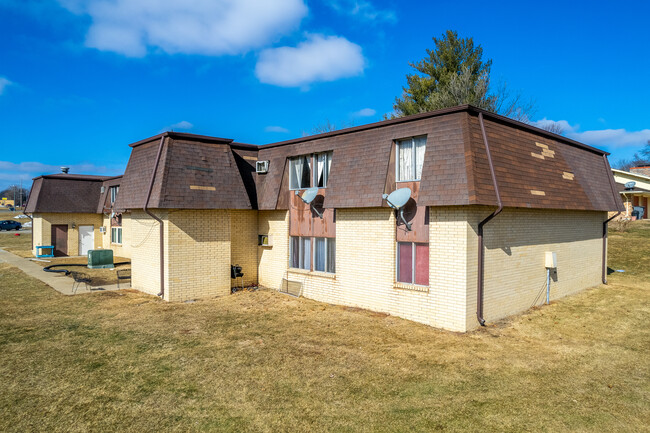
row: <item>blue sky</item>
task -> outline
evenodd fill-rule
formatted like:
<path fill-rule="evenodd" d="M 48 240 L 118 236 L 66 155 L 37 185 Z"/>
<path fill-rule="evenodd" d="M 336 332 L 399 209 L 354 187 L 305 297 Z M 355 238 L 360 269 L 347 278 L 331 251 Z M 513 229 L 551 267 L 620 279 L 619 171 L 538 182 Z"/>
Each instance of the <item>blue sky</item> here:
<path fill-rule="evenodd" d="M 650 34 L 647 29 L 650 6 L 647 1 L 607 2 L 416 2 L 347 0 L 319 1 L 289 0 L 0 0 L 0 189 L 68 165 L 75 173 L 116 174 L 123 172 L 129 157 L 129 144 L 167 129 L 230 138 L 241 142 L 261 144 L 298 137 L 327 121 L 339 125 L 358 125 L 383 119 L 404 84 L 409 62 L 419 60 L 432 45 L 432 38 L 450 28 L 484 46 L 484 58 L 493 58 L 492 79 L 537 101 L 536 122 L 563 122 L 567 136 L 612 152 L 611 160 L 629 157 L 650 139 Z"/>

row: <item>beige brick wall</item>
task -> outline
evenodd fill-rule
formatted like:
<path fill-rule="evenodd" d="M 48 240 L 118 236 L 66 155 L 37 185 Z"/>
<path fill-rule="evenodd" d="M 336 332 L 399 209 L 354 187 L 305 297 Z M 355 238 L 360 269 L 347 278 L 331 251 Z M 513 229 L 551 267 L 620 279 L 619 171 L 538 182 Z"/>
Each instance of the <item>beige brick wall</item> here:
<path fill-rule="evenodd" d="M 131 212 L 130 230 L 131 234 L 130 238 L 126 241 L 129 245 L 131 252 L 132 281 L 131 282 L 133 288 L 150 294 L 157 295 L 160 290 L 160 261 L 159 238 L 159 223 L 142 211 L 134 211 Z M 167 225 L 168 211 L 153 210 L 154 213 L 164 221 L 164 230 L 167 230 Z"/>
<path fill-rule="evenodd" d="M 165 292 L 165 299 L 169 301 L 181 301 L 191 299 L 199 299 L 225 295 L 230 293 L 231 283 L 230 273 L 231 255 L 231 235 L 230 210 L 174 210 L 169 212 L 166 227 L 166 254 L 167 288 Z"/>
<path fill-rule="evenodd" d="M 258 283 L 258 261 L 257 257 L 258 249 L 258 218 L 257 211 L 251 210 L 230 210 L 230 233 L 232 234 L 231 241 L 231 264 L 237 264 L 241 266 L 244 274 L 243 280 L 244 286 Z M 241 286 L 241 278 L 236 280 L 231 280 L 232 286 Z"/>
<path fill-rule="evenodd" d="M 485 269 L 484 316 L 487 321 L 493 321 L 528 309 L 545 302 L 546 271 L 544 261 L 546 251 L 557 252 L 557 281 L 551 281 L 551 299 L 557 299 L 601 284 L 602 260 L 602 224 L 606 217 L 606 212 L 566 211 L 515 209 L 506 209 L 484 227 L 485 247 Z M 468 303 L 473 302 L 468 309 L 468 328 L 479 326 L 472 316 L 475 312 L 476 298 L 476 276 L 468 280 Z M 471 220 L 472 229 L 468 241 L 470 246 L 477 245 L 478 240 L 474 228 L 478 226 L 478 222 L 493 210 L 475 208 Z M 468 270 L 476 269 L 474 263 L 468 262 Z"/>
<path fill-rule="evenodd" d="M 33 219 L 33 226 L 34 246 L 51 245 L 51 226 L 63 224 L 68 225 L 68 256 L 75 256 L 79 254 L 79 234 L 78 229 L 80 225 L 90 225 L 94 226 L 94 248 L 97 249 L 103 247 L 102 235 L 99 231 L 99 228 L 102 224 L 102 214 L 78 213 L 36 213 L 32 215 Z M 37 250 L 34 248 L 32 252 L 35 256 Z M 75 227 L 71 228 L 74 222 Z"/>
<path fill-rule="evenodd" d="M 103 218 L 102 223 L 105 228 L 105 233 L 102 233 L 102 244 L 104 249 L 112 249 L 114 253 L 114 256 L 127 258 L 131 258 L 131 245 L 132 241 L 131 234 L 131 213 L 124 213 L 122 216 L 122 245 L 111 243 L 111 234 L 110 215 L 104 215 Z"/>
<path fill-rule="evenodd" d="M 472 211 L 469 207 L 456 206 L 458 207 L 430 207 L 430 224 L 429 229 L 430 249 L 429 253 L 430 269 L 429 279 L 430 285 L 430 300 L 431 304 L 430 321 L 425 323 L 437 327 L 455 331 L 463 331 L 467 330 L 468 308 L 472 301 L 468 297 L 468 286 L 475 282 L 476 268 L 476 248 L 467 242 L 471 229 L 469 222 Z"/>
<path fill-rule="evenodd" d="M 433 326 L 456 331 L 465 331 L 479 326 L 475 316 L 478 252 L 477 225 L 494 209 L 486 207 L 459 207 L 430 208 L 429 288 L 419 288 L 395 283 L 396 242 L 394 213 L 386 208 L 337 210 L 336 275 L 330 275 L 289 269 L 289 216 L 287 211 L 170 211 L 159 214 L 165 219 L 166 300 L 175 301 L 228 294 L 231 286 L 229 267 L 231 263 L 240 263 L 252 282 L 254 274 L 247 270 L 255 265 L 251 257 L 257 260 L 257 280 L 263 286 L 278 289 L 283 277 L 303 283 L 303 296 L 320 301 L 375 310 Z M 601 233 L 605 212 L 592 212 L 506 209 L 485 227 L 486 248 L 484 317 L 490 321 L 523 311 L 544 301 L 545 268 L 544 252 L 555 251 L 558 258 L 557 281 L 552 282 L 552 300 L 600 284 L 602 242 Z M 131 220 L 133 287 L 155 295 L 159 290 L 158 225 L 142 212 L 133 212 Z M 257 247 L 257 234 L 267 234 L 272 237 L 273 247 Z"/>
<path fill-rule="evenodd" d="M 285 274 L 288 268 L 289 250 L 289 211 L 258 211 L 258 234 L 267 234 L 271 236 L 273 245 L 269 247 L 258 247 L 257 251 L 258 263 L 258 281 L 260 285 L 274 289 L 278 289 Z"/>

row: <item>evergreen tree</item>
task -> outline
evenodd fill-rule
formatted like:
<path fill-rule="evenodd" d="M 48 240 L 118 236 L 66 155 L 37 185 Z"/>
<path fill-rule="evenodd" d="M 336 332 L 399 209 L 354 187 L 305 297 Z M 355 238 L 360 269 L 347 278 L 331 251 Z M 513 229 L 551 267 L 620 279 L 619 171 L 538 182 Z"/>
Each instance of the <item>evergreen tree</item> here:
<path fill-rule="evenodd" d="M 528 122 L 534 107 L 534 102 L 523 103 L 520 95 L 511 98 L 503 84 L 496 93 L 490 93 L 490 72 L 492 60 L 483 61 L 483 48 L 474 44 L 473 38 L 459 38 L 457 31 L 448 30 L 439 38 L 433 37 L 434 50 L 426 49 L 427 56 L 418 62 L 409 64 L 417 72 L 407 75 L 407 86 L 403 88 L 403 95 L 395 100 L 393 117 L 400 117 L 459 105 L 468 104 Z"/>

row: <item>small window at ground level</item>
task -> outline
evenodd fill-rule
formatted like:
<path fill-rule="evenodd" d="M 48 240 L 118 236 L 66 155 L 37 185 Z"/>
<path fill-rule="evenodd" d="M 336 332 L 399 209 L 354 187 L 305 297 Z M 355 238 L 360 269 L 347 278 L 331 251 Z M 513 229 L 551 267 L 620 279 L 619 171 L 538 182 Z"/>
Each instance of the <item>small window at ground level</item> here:
<path fill-rule="evenodd" d="M 122 227 L 112 227 L 111 230 L 111 243 L 118 244 L 122 244 Z"/>
<path fill-rule="evenodd" d="M 426 145 L 426 137 L 416 137 L 397 141 L 397 160 L 396 167 L 397 175 L 396 177 L 398 182 L 403 181 L 416 181 L 421 179 L 422 174 L 423 162 Z"/>
<path fill-rule="evenodd" d="M 309 270 L 311 269 L 311 238 L 307 237 L 300 237 L 292 236 L 290 240 L 290 267 L 295 268 Z"/>
<path fill-rule="evenodd" d="M 314 270 L 322 272 L 335 273 L 335 238 L 315 238 L 314 259 Z"/>
<path fill-rule="evenodd" d="M 397 242 L 397 281 L 400 282 L 428 286 L 429 284 L 429 248 L 428 244 L 422 243 Z"/>

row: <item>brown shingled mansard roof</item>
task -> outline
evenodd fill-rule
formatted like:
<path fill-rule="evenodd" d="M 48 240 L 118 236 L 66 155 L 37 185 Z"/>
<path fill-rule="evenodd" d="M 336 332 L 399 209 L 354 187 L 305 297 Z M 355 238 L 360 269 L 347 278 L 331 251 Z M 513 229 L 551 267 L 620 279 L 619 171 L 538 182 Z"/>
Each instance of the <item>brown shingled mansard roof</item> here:
<path fill-rule="evenodd" d="M 251 167 L 240 153 L 253 153 L 248 157 L 256 159 L 257 146 L 235 143 L 228 139 L 173 132 L 168 132 L 131 144 L 133 148 L 115 205 L 116 209 L 140 209 L 144 207 L 161 139 L 163 146 L 148 206 L 155 209 L 256 209 L 254 183 Z"/>
<path fill-rule="evenodd" d="M 120 177 L 83 175 L 59 173 L 59 174 L 44 175 L 35 178 L 26 205 L 25 213 L 102 213 L 98 210 L 101 194 L 101 186 L 106 182 Z"/>
<path fill-rule="evenodd" d="M 331 132 L 262 146 L 259 151 L 259 159 L 270 161 L 268 174 L 258 176 L 258 200 L 260 209 L 275 209 L 278 205 L 278 195 L 288 173 L 287 157 L 315 152 L 333 151 L 331 173 L 324 208 L 386 207 L 381 195 L 396 184 L 388 185 L 389 171 L 395 170 L 394 163 L 389 163 L 392 147 L 397 139 L 426 135 L 427 141 L 418 204 L 424 206 L 475 205 L 498 205 L 478 118 L 479 113 L 483 113 L 485 127 L 503 205 L 510 207 L 609 211 L 623 209 L 620 199 L 613 191 L 613 180 L 604 151 L 499 115 L 466 105 Z"/>
<path fill-rule="evenodd" d="M 375 207 L 387 206 L 381 195 L 397 187 L 391 174 L 395 169 L 391 157 L 396 139 L 427 135 L 427 144 L 417 204 L 425 206 L 476 205 L 497 206 L 497 201 L 478 117 L 482 114 L 503 205 L 509 207 L 608 211 L 623 210 L 604 151 L 499 115 L 466 105 L 260 146 L 238 143 L 228 139 L 173 132 L 166 132 L 130 145 L 133 149 L 121 184 L 116 209 L 140 209 L 144 206 L 158 149 L 162 139 L 163 146 L 148 207 L 154 209 L 280 209 L 286 201 L 278 201 L 289 181 L 288 159 L 294 156 L 327 151 L 334 152 L 324 206 L 330 208 Z M 270 160 L 269 173 L 260 175 L 254 172 L 255 160 Z"/>

